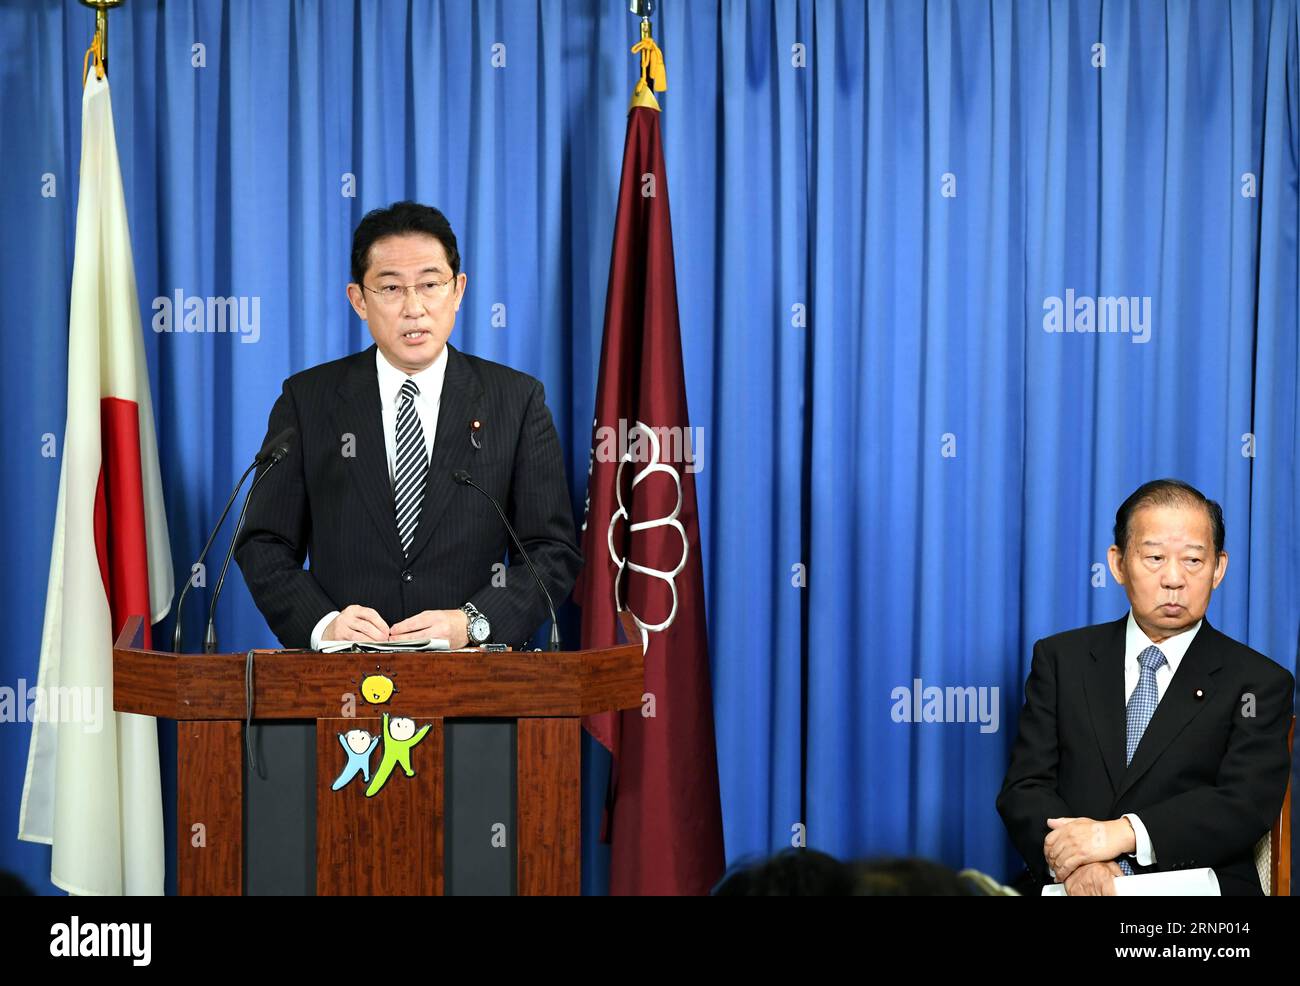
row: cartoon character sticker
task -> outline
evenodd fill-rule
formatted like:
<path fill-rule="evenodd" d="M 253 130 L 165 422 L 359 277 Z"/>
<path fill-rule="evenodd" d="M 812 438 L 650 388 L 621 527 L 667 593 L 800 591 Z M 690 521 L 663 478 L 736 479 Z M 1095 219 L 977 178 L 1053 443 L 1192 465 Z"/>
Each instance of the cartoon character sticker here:
<path fill-rule="evenodd" d="M 384 673 L 378 664 L 373 673 L 365 675 L 360 683 L 360 691 L 363 702 L 374 705 L 386 705 L 398 690 L 389 673 Z"/>
<path fill-rule="evenodd" d="M 395 768 L 400 764 L 406 776 L 413 777 L 415 773 L 411 765 L 411 750 L 424 739 L 431 727 L 428 723 L 417 731 L 413 719 L 405 717 L 391 718 L 386 710 L 382 715 L 383 750 L 379 767 L 372 778 L 370 768 L 371 756 L 381 739 L 362 729 L 354 729 L 337 735 L 346 755 L 346 762 L 332 786 L 333 791 L 342 790 L 359 772 L 367 784 L 365 797 L 372 797 L 382 789 Z M 359 688 L 363 702 L 372 705 L 386 705 L 398 690 L 389 672 L 385 672 L 376 664 L 374 672 L 363 676 Z"/>
<path fill-rule="evenodd" d="M 338 791 L 351 781 L 358 773 L 362 773 L 364 782 L 370 782 L 370 757 L 379 742 L 379 737 L 372 737 L 368 730 L 354 729 L 345 733 L 336 734 L 347 756 L 347 761 L 342 771 L 332 785 L 332 790 Z"/>
<path fill-rule="evenodd" d="M 415 773 L 410 762 L 411 750 L 422 741 L 432 726 L 426 723 L 417 733 L 413 719 L 398 716 L 390 721 L 387 711 L 383 715 L 383 730 L 384 746 L 380 765 L 365 792 L 367 798 L 372 797 L 383 787 L 396 766 L 400 763 L 406 776 L 411 778 Z"/>

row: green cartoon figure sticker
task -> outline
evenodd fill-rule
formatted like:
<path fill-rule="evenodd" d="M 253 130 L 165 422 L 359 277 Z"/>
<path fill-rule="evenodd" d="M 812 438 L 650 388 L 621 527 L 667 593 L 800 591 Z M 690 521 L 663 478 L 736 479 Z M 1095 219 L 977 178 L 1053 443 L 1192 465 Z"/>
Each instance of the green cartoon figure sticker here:
<path fill-rule="evenodd" d="M 387 711 L 383 715 L 383 750 L 381 762 L 365 793 L 367 798 L 372 797 L 383 787 L 396 765 L 400 763 L 406 776 L 411 777 L 415 774 L 410 762 L 411 750 L 423 740 L 431 727 L 428 723 L 416 732 L 414 720 L 405 717 L 389 718 Z"/>

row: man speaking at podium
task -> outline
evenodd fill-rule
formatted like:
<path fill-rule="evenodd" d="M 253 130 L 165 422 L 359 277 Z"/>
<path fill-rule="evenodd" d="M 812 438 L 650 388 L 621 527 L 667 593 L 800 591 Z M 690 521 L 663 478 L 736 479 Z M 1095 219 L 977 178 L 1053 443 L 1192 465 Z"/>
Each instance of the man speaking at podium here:
<path fill-rule="evenodd" d="M 281 643 L 288 648 L 318 648 L 323 641 L 448 639 L 452 648 L 489 642 L 523 646 L 547 617 L 546 602 L 521 557 L 504 567 L 509 535 L 488 498 L 452 478 L 461 469 L 501 504 L 556 602 L 570 593 L 580 562 L 559 440 L 539 381 L 519 371 L 459 352 L 447 343 L 467 285 L 454 234 L 442 212 L 422 204 L 401 202 L 366 214 L 354 233 L 348 298 L 376 343 L 362 352 L 290 376 L 270 413 L 268 439 L 289 427 L 297 432 L 287 454 L 253 496 L 235 555 L 253 598 Z"/>
<path fill-rule="evenodd" d="M 1212 867 L 1223 895 L 1260 895 L 1252 848 L 1279 815 L 1291 767 L 1286 741 L 1292 712 L 1293 676 L 1273 661 L 1213 628 L 1204 617 L 1212 594 L 1227 573 L 1222 510 L 1193 487 L 1175 480 L 1158 480 L 1140 486 L 1118 509 L 1108 559 L 1113 578 L 1125 587 L 1131 611 L 1119 620 L 1058 634 L 1036 642 L 1015 746 L 997 806 L 1011 837 L 1030 868 L 1025 890 L 1056 880 L 1072 895 L 1113 894 L 1116 875 Z"/>
<path fill-rule="evenodd" d="M 288 377 L 269 417 L 268 438 L 294 428 L 288 453 L 253 494 L 235 555 L 258 608 L 285 648 L 317 648 L 329 640 L 381 641 L 446 639 L 453 648 L 490 642 L 522 647 L 548 616 L 548 606 L 525 561 L 512 550 L 506 567 L 508 533 L 488 497 L 453 477 L 464 471 L 502 506 L 556 604 L 570 594 L 580 563 L 560 444 L 540 382 L 522 372 L 462 353 L 447 344 L 467 285 L 453 230 L 438 209 L 403 201 L 367 214 L 354 232 L 348 298 L 376 343 L 364 351 Z M 462 720 L 445 723 L 446 893 L 508 894 L 514 889 L 514 858 L 479 836 L 502 818 L 513 824 L 514 724 Z M 279 723 L 258 731 L 260 771 L 246 773 L 248 894 L 314 893 L 316 856 L 303 822 L 315 818 L 315 726 Z"/>

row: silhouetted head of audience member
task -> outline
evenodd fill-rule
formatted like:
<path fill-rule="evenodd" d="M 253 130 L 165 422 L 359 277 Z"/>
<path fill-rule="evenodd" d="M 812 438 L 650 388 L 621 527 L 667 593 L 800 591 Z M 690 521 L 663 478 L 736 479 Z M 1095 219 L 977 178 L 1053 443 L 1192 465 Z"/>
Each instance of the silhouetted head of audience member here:
<path fill-rule="evenodd" d="M 743 862 L 733 867 L 712 890 L 713 896 L 832 896 L 853 894 L 853 874 L 850 868 L 833 857 L 817 850 L 796 848 L 783 851 L 765 860 Z"/>
<path fill-rule="evenodd" d="M 33 891 L 25 883 L 16 876 L 7 872 L 0 871 L 0 896 L 33 896 Z"/>
<path fill-rule="evenodd" d="M 908 858 L 883 858 L 854 865 L 857 873 L 857 895 L 866 896 L 983 896 L 977 888 L 949 867 L 926 859 L 912 857 Z"/>
<path fill-rule="evenodd" d="M 815 849 L 791 848 L 762 861 L 736 864 L 712 890 L 714 896 L 969 896 L 981 895 L 975 887 L 946 866 L 919 858 L 886 858 L 860 863 L 845 863 Z"/>

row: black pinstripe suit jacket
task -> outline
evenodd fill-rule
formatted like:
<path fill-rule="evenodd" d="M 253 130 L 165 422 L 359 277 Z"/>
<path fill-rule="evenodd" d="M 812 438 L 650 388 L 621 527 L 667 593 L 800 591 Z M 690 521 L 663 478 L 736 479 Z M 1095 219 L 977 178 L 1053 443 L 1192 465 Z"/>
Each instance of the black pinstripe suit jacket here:
<path fill-rule="evenodd" d="M 409 559 L 402 554 L 397 528 L 382 424 L 374 345 L 364 351 L 288 377 L 269 417 L 267 439 L 290 426 L 298 432 L 287 457 L 272 469 L 251 501 L 234 554 L 255 602 L 285 648 L 307 648 L 314 625 L 327 613 L 356 603 L 374 608 L 390 625 L 426 609 L 454 609 L 470 601 L 490 619 L 493 641 L 521 646 L 549 615 L 525 563 L 511 550 L 507 565 L 508 536 L 492 505 L 477 490 L 454 483 L 452 472 L 463 468 L 501 503 L 557 604 L 569 595 L 581 563 L 558 436 L 539 381 L 514 369 L 449 349 L 424 500 Z M 470 442 L 471 421 L 480 420 L 480 450 Z"/>

